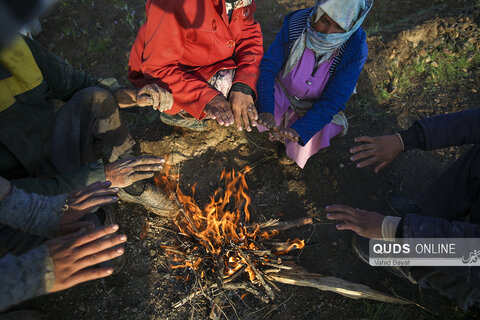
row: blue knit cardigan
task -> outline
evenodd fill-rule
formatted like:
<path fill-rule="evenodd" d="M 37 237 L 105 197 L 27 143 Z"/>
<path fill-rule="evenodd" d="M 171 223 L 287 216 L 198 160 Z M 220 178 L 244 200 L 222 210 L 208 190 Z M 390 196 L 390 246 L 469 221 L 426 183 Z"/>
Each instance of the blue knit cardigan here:
<path fill-rule="evenodd" d="M 345 105 L 353 91 L 368 55 L 365 33 L 360 27 L 342 47 L 339 54 L 335 59 L 330 70 L 330 77 L 321 97 L 317 99 L 313 106 L 302 118 L 295 122 L 292 126 L 300 135 L 302 144 L 307 142 L 327 124 L 331 122 L 334 115 L 345 109 Z M 259 80 L 257 86 L 258 94 L 257 106 L 259 112 L 265 112 L 274 113 L 274 86 L 276 77 L 284 66 L 289 56 L 290 51 L 306 25 L 307 20 L 313 8 L 309 8 L 292 12 L 285 17 L 283 26 L 261 61 Z"/>

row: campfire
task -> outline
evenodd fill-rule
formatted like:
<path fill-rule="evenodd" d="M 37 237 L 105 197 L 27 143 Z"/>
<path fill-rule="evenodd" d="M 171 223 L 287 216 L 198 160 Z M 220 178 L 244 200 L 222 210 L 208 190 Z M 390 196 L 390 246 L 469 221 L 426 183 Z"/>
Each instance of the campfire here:
<path fill-rule="evenodd" d="M 184 194 L 177 183 L 178 176 L 170 175 L 168 167 L 162 174 L 154 177 L 159 191 L 167 195 L 175 206 L 177 213 L 173 219 L 173 230 L 176 234 L 169 245 L 161 246 L 171 269 L 183 273 L 179 277 L 186 281 L 192 280 L 193 287 L 190 294 L 174 305 L 175 309 L 198 297 L 204 297 L 211 303 L 212 309 L 211 318 L 221 318 L 221 307 L 227 298 L 226 291 L 236 291 L 242 298 L 248 293 L 264 302 L 274 301 L 277 292 L 281 291 L 275 282 L 314 287 L 319 289 L 333 291 L 354 298 L 369 298 L 388 302 L 405 303 L 403 301 L 375 291 L 365 286 L 350 283 L 341 279 L 309 273 L 292 262 L 293 258 L 292 254 L 305 247 L 305 241 L 298 238 L 284 242 L 274 241 L 281 231 L 314 223 L 309 217 L 287 221 L 271 220 L 260 223 L 252 223 L 249 208 L 251 201 L 245 176 L 251 169 L 247 167 L 242 171 L 223 171 L 220 180 L 220 186 L 210 198 L 208 204 L 202 209 L 194 200 L 195 184 L 192 188 L 192 197 Z"/>

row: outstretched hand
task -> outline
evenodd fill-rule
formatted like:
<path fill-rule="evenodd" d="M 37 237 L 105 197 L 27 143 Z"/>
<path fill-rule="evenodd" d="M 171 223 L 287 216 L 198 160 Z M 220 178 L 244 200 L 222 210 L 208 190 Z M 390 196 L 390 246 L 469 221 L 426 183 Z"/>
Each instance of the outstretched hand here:
<path fill-rule="evenodd" d="M 376 212 L 371 212 L 352 208 L 348 206 L 340 205 L 326 206 L 327 215 L 327 219 L 332 220 L 338 220 L 344 222 L 335 226 L 339 230 L 350 230 L 355 232 L 359 235 L 367 238 L 382 239 L 382 235 L 381 228 L 383 220 L 385 216 Z"/>
<path fill-rule="evenodd" d="M 95 265 L 116 258 L 124 253 L 123 247 L 114 247 L 128 240 L 125 235 L 120 235 L 113 237 L 105 238 L 105 236 L 114 233 L 118 230 L 118 225 L 112 225 L 107 227 L 87 233 L 84 229 L 78 232 L 72 234 L 47 241 L 45 245 L 49 248 L 49 252 L 54 264 L 55 281 L 50 292 L 56 292 L 67 289 L 81 283 L 109 276 L 113 273 L 113 268 L 89 268 Z"/>
<path fill-rule="evenodd" d="M 289 140 L 293 142 L 298 143 L 300 137 L 297 131 L 291 128 L 279 127 L 274 127 L 273 130 L 277 132 L 277 134 L 281 137 Z"/>
<path fill-rule="evenodd" d="M 148 106 L 152 106 L 154 110 L 165 111 L 171 109 L 173 105 L 173 95 L 167 90 L 161 87 L 156 84 L 148 84 L 143 87 L 139 90 L 134 88 L 122 88 L 116 91 L 114 95 L 120 108 L 127 108 L 135 106 L 143 107 Z"/>
<path fill-rule="evenodd" d="M 135 182 L 153 177 L 155 173 L 162 170 L 165 160 L 161 158 L 153 156 L 140 156 L 129 159 L 118 160 L 112 163 L 105 165 L 105 172 L 106 180 L 111 182 L 112 187 L 124 188 L 134 183 Z"/>
<path fill-rule="evenodd" d="M 231 91 L 229 95 L 229 101 L 231 105 L 233 112 L 236 126 L 239 131 L 243 131 L 243 128 L 250 132 L 252 125 L 254 128 L 257 124 L 258 115 L 254 103 L 253 99 L 251 95 L 240 92 L 235 91 Z"/>
<path fill-rule="evenodd" d="M 356 142 L 366 142 L 364 144 L 359 145 L 349 150 L 354 155 L 349 159 L 353 161 L 363 160 L 356 165 L 359 169 L 373 164 L 377 164 L 374 169 L 376 173 L 392 162 L 403 150 L 402 142 L 397 135 L 384 135 L 386 136 L 370 137 L 366 136 L 358 137 L 353 140 Z"/>
<path fill-rule="evenodd" d="M 225 126 L 229 126 L 234 123 L 234 116 L 231 109 L 230 104 L 222 94 L 219 94 L 213 98 L 205 107 L 203 111 L 212 119 L 216 119 L 219 124 Z"/>
<path fill-rule="evenodd" d="M 119 189 L 115 187 L 110 189 L 111 183 L 110 181 L 101 182 L 99 181 L 89 185 L 82 189 L 71 193 L 67 197 L 66 205 L 64 208 L 64 213 L 60 219 L 59 231 L 63 234 L 75 231 L 82 228 L 93 229 L 94 227 L 91 222 L 85 221 L 78 221 L 84 216 L 95 208 L 104 205 L 116 202 L 119 198 L 115 195 L 118 193 Z"/>
<path fill-rule="evenodd" d="M 258 118 L 257 123 L 267 128 L 267 129 L 271 129 L 275 127 L 276 125 L 274 115 L 268 112 L 263 112 L 258 114 Z"/>
<path fill-rule="evenodd" d="M 173 96 L 169 91 L 161 87 L 154 83 L 146 85 L 139 90 L 136 98 L 138 106 L 142 107 L 147 106 L 152 106 L 154 110 L 157 110 L 161 112 L 166 111 L 171 109 L 174 101 Z"/>

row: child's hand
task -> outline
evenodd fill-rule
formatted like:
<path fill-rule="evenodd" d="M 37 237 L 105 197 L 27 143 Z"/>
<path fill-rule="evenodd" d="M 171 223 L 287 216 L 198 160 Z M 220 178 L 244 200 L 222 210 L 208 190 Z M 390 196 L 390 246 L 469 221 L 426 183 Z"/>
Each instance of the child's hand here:
<path fill-rule="evenodd" d="M 272 130 L 276 131 L 278 135 L 293 142 L 298 143 L 300 137 L 297 131 L 291 128 L 280 127 L 276 127 Z"/>
<path fill-rule="evenodd" d="M 349 150 L 354 155 L 349 159 L 353 161 L 363 160 L 356 165 L 359 169 L 374 164 L 376 165 L 374 171 L 377 173 L 383 168 L 392 162 L 403 150 L 402 140 L 396 135 L 384 135 L 386 136 L 370 137 L 359 137 L 355 138 L 354 142 L 365 142 Z"/>
<path fill-rule="evenodd" d="M 258 114 L 258 118 L 257 123 L 269 129 L 269 130 L 275 127 L 276 124 L 275 119 L 273 114 L 267 112 L 263 112 Z"/>

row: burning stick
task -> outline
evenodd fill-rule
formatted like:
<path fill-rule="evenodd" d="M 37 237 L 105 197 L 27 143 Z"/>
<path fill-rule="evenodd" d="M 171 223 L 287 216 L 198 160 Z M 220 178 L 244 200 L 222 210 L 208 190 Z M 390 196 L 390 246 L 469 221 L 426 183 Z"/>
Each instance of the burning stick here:
<path fill-rule="evenodd" d="M 273 291 L 268 285 L 265 281 L 263 277 L 252 262 L 250 260 L 247 255 L 243 252 L 241 248 L 236 245 L 237 244 L 232 243 L 234 247 L 238 250 L 240 257 L 242 257 L 248 264 L 251 269 L 255 274 L 257 278 L 265 289 L 267 293 L 271 300 L 274 300 L 275 296 L 274 292 Z"/>
<path fill-rule="evenodd" d="M 296 227 L 313 224 L 313 219 L 309 217 L 303 217 L 301 218 L 284 221 L 279 221 L 278 219 L 274 220 L 270 220 L 265 222 L 258 225 L 262 230 L 269 229 L 274 229 L 278 231 L 283 231 Z"/>

